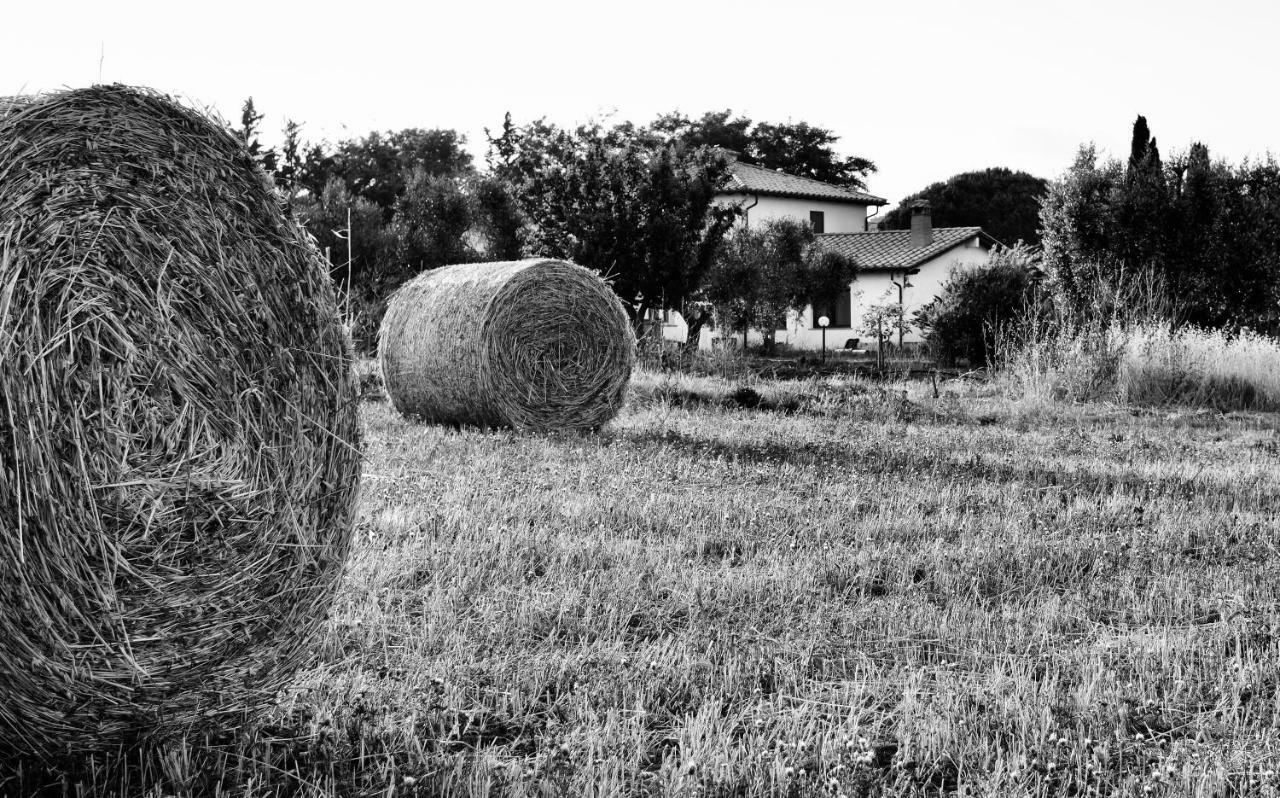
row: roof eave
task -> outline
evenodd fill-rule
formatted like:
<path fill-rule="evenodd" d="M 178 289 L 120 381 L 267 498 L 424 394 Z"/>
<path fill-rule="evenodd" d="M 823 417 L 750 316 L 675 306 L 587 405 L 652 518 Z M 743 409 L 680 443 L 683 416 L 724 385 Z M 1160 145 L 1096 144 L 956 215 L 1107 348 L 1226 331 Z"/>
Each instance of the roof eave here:
<path fill-rule="evenodd" d="M 861 205 L 882 205 L 887 204 L 887 200 L 869 195 L 858 197 L 851 196 L 843 197 L 809 193 L 781 191 L 774 190 L 733 187 L 722 189 L 717 193 L 723 195 L 740 194 L 816 200 Z"/>
<path fill-rule="evenodd" d="M 1007 245 L 990 235 L 980 228 L 979 229 L 979 237 L 989 246 L 999 246 L 1003 248 L 1007 248 Z"/>

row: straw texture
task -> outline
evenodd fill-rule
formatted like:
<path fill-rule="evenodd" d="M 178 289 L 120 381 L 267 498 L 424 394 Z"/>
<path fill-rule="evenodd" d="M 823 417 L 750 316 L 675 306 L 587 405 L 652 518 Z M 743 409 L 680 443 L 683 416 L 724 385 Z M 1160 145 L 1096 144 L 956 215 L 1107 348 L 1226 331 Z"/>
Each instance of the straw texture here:
<path fill-rule="evenodd" d="M 37 97 L 0 113 L 0 754 L 57 757 L 117 747 L 236 719 L 271 698 L 303 660 L 332 597 L 349 545 L 359 466 L 356 405 L 351 363 L 324 263 L 304 231 L 283 211 L 270 184 L 231 134 L 201 115 L 145 90 L 102 86 Z"/>
<path fill-rule="evenodd" d="M 387 393 L 398 412 L 432 421 L 542 431 L 599 429 L 620 411 L 633 362 L 635 341 L 627 316 L 617 296 L 597 274 L 579 266 L 559 260 L 533 259 L 523 261 L 452 265 L 423 273 L 392 295 L 379 334 L 380 361 Z"/>

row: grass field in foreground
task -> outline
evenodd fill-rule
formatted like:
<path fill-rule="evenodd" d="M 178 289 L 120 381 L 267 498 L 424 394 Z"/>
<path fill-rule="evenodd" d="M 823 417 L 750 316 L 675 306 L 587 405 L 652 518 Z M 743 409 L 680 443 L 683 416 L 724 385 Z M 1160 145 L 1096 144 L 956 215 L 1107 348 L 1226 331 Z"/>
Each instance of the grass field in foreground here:
<path fill-rule="evenodd" d="M 1280 416 L 1141 411 L 1101 406 L 1027 406 L 962 386 L 935 398 L 928 383 L 881 388 L 852 381 L 757 385 L 757 400 L 718 380 L 638 375 L 628 411 L 600 436 L 554 437 L 449 429 L 405 421 L 380 401 L 364 405 L 367 459 L 354 555 L 315 668 L 303 673 L 265 729 L 222 761 L 239 794 L 453 795 L 1270 795 L 1280 787 L 1280 533 Z M 180 791 L 196 752 L 171 753 L 169 791 Z"/>

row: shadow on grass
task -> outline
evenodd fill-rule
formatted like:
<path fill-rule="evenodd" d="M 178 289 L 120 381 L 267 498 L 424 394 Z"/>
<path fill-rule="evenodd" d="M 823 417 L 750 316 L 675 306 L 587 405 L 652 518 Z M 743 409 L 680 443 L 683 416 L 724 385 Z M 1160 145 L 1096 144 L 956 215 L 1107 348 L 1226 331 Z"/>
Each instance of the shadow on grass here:
<path fill-rule="evenodd" d="M 1205 476 L 1154 476 L 1114 463 L 1064 470 L 1060 464 L 1037 461 L 1013 462 L 1011 453 L 986 453 L 968 449 L 957 456 L 939 456 L 938 450 L 916 450 L 907 445 L 891 448 L 852 441 L 844 442 L 741 442 L 688 434 L 670 429 L 662 431 L 629 431 L 616 434 L 634 445 L 673 449 L 703 458 L 758 464 L 816 466 L 834 462 L 856 464 L 860 475 L 898 477 L 904 480 L 948 482 L 969 480 L 1019 486 L 1021 490 L 1056 488 L 1082 495 L 1117 494 L 1142 499 L 1167 498 L 1216 509 L 1230 508 L 1239 504 L 1244 492 L 1251 502 L 1280 502 L 1280 487 L 1267 483 L 1228 483 Z"/>

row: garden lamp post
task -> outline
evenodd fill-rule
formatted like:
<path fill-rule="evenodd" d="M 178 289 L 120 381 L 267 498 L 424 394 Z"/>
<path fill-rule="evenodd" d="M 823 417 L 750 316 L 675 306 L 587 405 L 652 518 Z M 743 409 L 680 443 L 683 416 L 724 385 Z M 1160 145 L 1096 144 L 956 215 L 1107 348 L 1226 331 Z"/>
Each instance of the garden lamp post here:
<path fill-rule="evenodd" d="M 825 364 L 826 348 L 826 330 L 830 322 L 829 317 L 825 315 L 818 318 L 818 323 L 822 330 L 822 351 L 821 362 Z"/>

